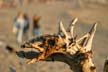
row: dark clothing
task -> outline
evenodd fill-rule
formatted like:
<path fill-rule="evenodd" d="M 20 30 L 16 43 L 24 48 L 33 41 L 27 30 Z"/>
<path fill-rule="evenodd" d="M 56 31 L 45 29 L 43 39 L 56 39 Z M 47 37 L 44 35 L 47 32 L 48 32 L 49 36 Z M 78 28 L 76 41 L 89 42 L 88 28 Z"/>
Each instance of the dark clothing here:
<path fill-rule="evenodd" d="M 29 25 L 30 23 L 29 18 L 27 14 L 24 14 L 25 23 L 24 28 L 24 33 L 26 33 L 29 29 Z"/>
<path fill-rule="evenodd" d="M 34 20 L 33 21 L 33 28 L 37 28 L 38 29 L 39 28 L 38 21 Z"/>
<path fill-rule="evenodd" d="M 25 20 L 26 22 L 24 28 L 24 33 L 28 31 L 29 29 L 29 20 Z"/>

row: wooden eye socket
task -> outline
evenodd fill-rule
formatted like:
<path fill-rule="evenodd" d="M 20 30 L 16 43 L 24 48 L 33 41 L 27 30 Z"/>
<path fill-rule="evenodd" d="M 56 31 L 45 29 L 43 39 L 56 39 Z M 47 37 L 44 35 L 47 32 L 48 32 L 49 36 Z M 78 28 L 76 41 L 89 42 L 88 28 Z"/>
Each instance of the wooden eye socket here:
<path fill-rule="evenodd" d="M 56 42 L 54 41 L 56 40 L 48 40 L 48 44 L 52 46 L 54 46 Z"/>

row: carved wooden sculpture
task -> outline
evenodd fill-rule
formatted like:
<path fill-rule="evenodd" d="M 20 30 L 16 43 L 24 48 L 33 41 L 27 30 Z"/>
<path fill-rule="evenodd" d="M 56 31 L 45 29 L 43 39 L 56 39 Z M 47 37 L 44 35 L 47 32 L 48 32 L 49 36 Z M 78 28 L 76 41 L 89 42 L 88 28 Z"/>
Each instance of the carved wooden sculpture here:
<path fill-rule="evenodd" d="M 77 18 L 73 20 L 71 24 L 68 28 L 69 29 L 65 29 L 61 21 L 59 25 L 59 30 L 57 34 L 51 35 L 42 36 L 32 39 L 27 42 L 26 42 L 21 46 L 24 48 L 33 48 L 38 50 L 39 52 L 39 53 L 38 57 L 34 58 L 27 62 L 29 64 L 34 63 L 40 61 L 59 61 L 67 63 L 74 72 L 96 72 L 96 68 L 92 60 L 92 51 L 91 46 L 92 48 L 92 42 L 96 29 L 97 23 L 93 24 L 93 25 L 90 31 L 84 35 L 84 36 L 79 39 L 78 40 L 76 35 L 75 37 L 73 30 L 74 32 L 75 23 L 76 23 L 78 19 Z"/>

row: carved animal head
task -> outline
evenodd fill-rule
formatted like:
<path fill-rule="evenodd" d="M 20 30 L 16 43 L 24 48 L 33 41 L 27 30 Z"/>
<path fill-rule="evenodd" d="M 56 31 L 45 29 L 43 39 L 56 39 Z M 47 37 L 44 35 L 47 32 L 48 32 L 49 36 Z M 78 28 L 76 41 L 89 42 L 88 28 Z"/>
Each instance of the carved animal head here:
<path fill-rule="evenodd" d="M 78 70 L 83 70 L 84 68 L 85 72 L 86 72 L 86 68 L 88 70 L 88 68 L 94 72 L 93 70 L 95 69 L 94 65 L 92 61 L 92 49 L 91 51 L 92 42 L 96 29 L 97 24 L 95 23 L 89 32 L 87 33 L 82 37 L 78 39 L 77 40 L 77 36 L 75 36 L 73 32 L 75 26 L 75 22 L 76 23 L 78 19 L 76 19 L 78 18 L 74 19 L 67 29 L 65 29 L 62 23 L 63 22 L 60 22 L 58 32 L 57 34 L 49 35 L 42 36 L 35 38 L 32 39 L 27 42 L 26 42 L 21 46 L 24 48 L 32 48 L 37 49 L 40 53 L 38 57 L 36 58 L 34 58 L 28 62 L 29 64 L 32 63 L 40 61 L 48 60 L 50 58 L 52 60 L 56 60 L 65 62 L 70 65 L 74 64 L 74 67 L 71 67 L 74 69 L 75 67 L 80 66 L 79 68 L 82 68 Z M 64 58 L 63 59 L 61 59 L 59 58 L 62 58 L 63 56 Z M 64 59 L 65 57 L 68 60 L 66 60 Z M 87 64 L 89 61 L 89 65 Z M 90 72 L 91 72 L 91 71 L 87 71 Z"/>

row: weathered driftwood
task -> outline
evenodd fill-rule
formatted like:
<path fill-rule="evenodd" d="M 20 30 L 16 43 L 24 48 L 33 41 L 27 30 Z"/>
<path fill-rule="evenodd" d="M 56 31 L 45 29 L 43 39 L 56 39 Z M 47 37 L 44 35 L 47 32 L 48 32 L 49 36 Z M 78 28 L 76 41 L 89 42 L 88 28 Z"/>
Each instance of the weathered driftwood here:
<path fill-rule="evenodd" d="M 96 29 L 97 23 L 93 24 L 93 25 L 90 31 L 84 35 L 84 36 L 79 39 L 75 38 L 78 37 L 74 35 L 74 31 L 75 23 L 76 23 L 78 19 L 77 18 L 73 20 L 68 29 L 65 29 L 62 22 L 60 22 L 59 26 L 58 33 L 53 35 L 48 35 L 42 36 L 32 39 L 27 42 L 26 42 L 21 46 L 24 48 L 33 48 L 38 50 L 39 52 L 38 56 L 34 57 L 29 61 L 27 63 L 29 64 L 34 63 L 40 61 L 59 61 L 64 62 L 69 65 L 71 69 L 75 72 L 96 72 L 96 68 L 92 60 L 92 51 L 91 46 L 92 48 L 92 42 Z M 28 56 L 25 52 L 24 55 L 26 57 Z"/>

